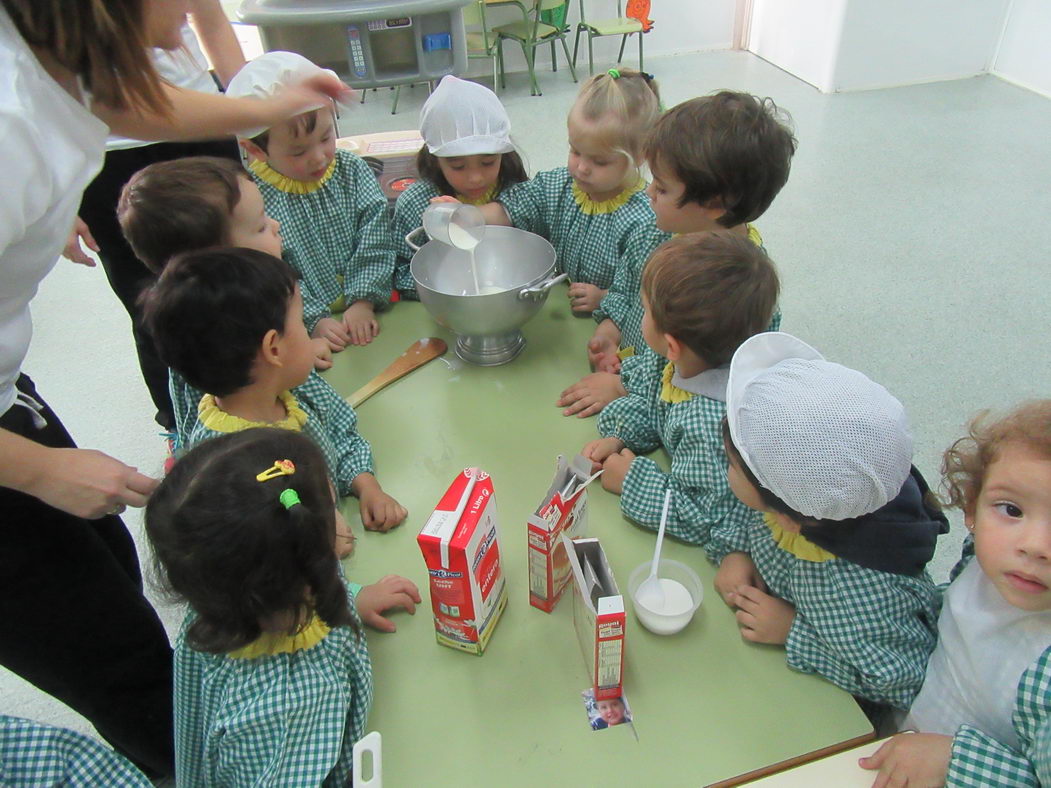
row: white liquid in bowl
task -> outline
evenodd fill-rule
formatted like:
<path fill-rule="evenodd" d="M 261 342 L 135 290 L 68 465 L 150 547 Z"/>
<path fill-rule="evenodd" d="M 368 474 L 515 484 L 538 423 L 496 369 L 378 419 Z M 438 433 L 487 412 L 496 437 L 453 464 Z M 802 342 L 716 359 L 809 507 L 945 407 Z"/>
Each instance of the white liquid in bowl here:
<path fill-rule="evenodd" d="M 656 634 L 672 634 L 681 630 L 692 618 L 694 607 L 694 600 L 689 590 L 683 584 L 669 578 L 658 578 L 663 594 L 663 599 L 646 598 L 643 602 L 636 593 L 635 604 L 636 614 L 645 627 Z"/>

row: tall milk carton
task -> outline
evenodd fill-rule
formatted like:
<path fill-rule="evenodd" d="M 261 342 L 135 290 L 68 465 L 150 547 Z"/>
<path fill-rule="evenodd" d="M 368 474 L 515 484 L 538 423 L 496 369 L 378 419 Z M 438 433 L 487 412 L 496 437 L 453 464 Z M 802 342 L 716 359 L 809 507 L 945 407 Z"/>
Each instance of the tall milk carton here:
<path fill-rule="evenodd" d="M 492 480 L 488 474 L 478 468 L 469 468 L 457 475 L 417 537 L 428 570 L 432 610 L 438 643 L 478 655 L 482 654 L 507 602 L 506 582 L 501 569 L 496 522 L 496 505 Z"/>

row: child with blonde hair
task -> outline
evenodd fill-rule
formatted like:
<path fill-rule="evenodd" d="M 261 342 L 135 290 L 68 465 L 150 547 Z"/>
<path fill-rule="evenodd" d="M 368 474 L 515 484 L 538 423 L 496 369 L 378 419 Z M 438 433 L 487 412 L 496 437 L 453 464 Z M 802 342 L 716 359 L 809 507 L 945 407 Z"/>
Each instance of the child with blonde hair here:
<path fill-rule="evenodd" d="M 346 581 L 333 551 L 339 516 L 322 453 L 308 437 L 286 430 L 261 428 L 227 435 L 200 444 L 179 461 L 152 496 L 145 510 L 145 527 L 162 584 L 190 606 L 175 642 L 174 669 L 176 779 L 179 786 L 252 785 L 350 785 L 353 745 L 363 734 L 373 695 L 371 663 L 361 621 L 394 629 L 382 612 L 400 606 L 412 611 L 420 600 L 416 586 L 404 578 L 389 576 L 365 588 Z"/>
<path fill-rule="evenodd" d="M 447 195 L 467 204 L 480 205 L 490 203 L 508 188 L 527 179 L 525 167 L 510 138 L 510 120 L 498 97 L 485 86 L 449 75 L 443 78 L 424 104 L 420 116 L 420 131 L 425 143 L 416 156 L 418 179 L 397 198 L 392 221 L 392 239 L 397 255 L 395 266 L 395 287 L 403 297 L 416 298 L 415 286 L 409 267 L 413 253 L 404 237 L 421 225 L 423 212 L 434 198 Z"/>
<path fill-rule="evenodd" d="M 955 442 L 944 454 L 943 468 L 950 505 L 961 509 L 970 535 L 944 595 L 938 623 L 938 644 L 928 662 L 925 681 L 906 718 L 904 726 L 921 732 L 895 736 L 860 765 L 880 771 L 875 785 L 1032 786 L 1051 784 L 1051 399 L 1025 403 L 998 420 L 981 415 L 971 423 L 968 435 Z"/>
<path fill-rule="evenodd" d="M 305 320 L 312 337 L 325 337 L 334 353 L 343 350 L 348 344 L 367 345 L 380 331 L 374 312 L 390 303 L 394 262 L 386 200 L 371 169 L 358 155 L 336 148 L 335 117 L 330 105 L 301 114 L 267 129 L 245 130 L 238 138 L 250 161 L 248 168 L 262 193 L 268 214 L 281 223 L 285 245 L 285 260 L 302 275 Z M 300 55 L 288 52 L 267 52 L 245 65 L 229 83 L 227 96 L 265 98 L 322 70 Z"/>
<path fill-rule="evenodd" d="M 655 229 L 653 212 L 645 193 L 646 183 L 639 170 L 644 158 L 644 139 L 661 112 L 658 86 L 651 75 L 628 69 L 612 69 L 589 79 L 581 89 L 567 119 L 569 150 L 568 166 L 536 174 L 534 178 L 500 194 L 498 204 L 482 209 L 490 223 L 507 224 L 548 237 L 557 252 L 559 270 L 567 273 L 571 282 L 568 295 L 573 311 L 584 314 L 596 311 L 619 268 L 634 263 L 640 268 L 654 248 L 670 236 Z"/>

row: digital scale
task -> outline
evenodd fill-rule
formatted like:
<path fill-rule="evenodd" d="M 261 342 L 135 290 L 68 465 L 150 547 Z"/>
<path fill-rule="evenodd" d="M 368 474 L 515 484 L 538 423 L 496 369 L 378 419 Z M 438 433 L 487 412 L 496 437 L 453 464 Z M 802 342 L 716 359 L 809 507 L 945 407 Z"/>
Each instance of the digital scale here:
<path fill-rule="evenodd" d="M 389 210 L 392 215 L 396 198 L 417 179 L 418 175 L 415 162 L 417 154 L 424 142 L 417 130 L 408 130 L 406 131 L 384 132 L 344 137 L 337 139 L 337 147 L 350 151 L 361 157 L 370 167 L 377 177 L 381 190 L 388 199 Z"/>
<path fill-rule="evenodd" d="M 467 69 L 466 38 L 461 9 L 473 0 L 408 0 L 404 2 L 389 0 L 244 0 L 236 13 L 240 22 L 257 26 L 265 51 L 284 50 L 300 53 L 320 66 L 334 70 L 354 88 L 373 88 L 436 80 L 448 74 L 463 74 Z"/>

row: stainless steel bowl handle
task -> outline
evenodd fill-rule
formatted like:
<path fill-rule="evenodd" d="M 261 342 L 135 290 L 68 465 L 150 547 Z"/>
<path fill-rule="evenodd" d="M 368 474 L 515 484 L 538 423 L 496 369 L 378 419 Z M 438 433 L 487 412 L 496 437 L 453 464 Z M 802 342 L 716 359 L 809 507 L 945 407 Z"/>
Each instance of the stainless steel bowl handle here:
<path fill-rule="evenodd" d="M 421 246 L 414 242 L 412 238 L 425 229 L 421 226 L 413 230 L 405 236 L 405 243 L 415 252 L 420 250 Z"/>
<path fill-rule="evenodd" d="M 521 299 L 538 299 L 545 295 L 548 290 L 556 284 L 566 279 L 568 274 L 564 273 L 547 280 L 536 286 L 522 289 L 517 296 Z"/>

